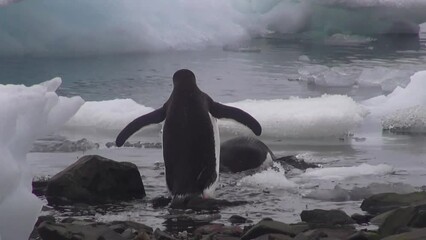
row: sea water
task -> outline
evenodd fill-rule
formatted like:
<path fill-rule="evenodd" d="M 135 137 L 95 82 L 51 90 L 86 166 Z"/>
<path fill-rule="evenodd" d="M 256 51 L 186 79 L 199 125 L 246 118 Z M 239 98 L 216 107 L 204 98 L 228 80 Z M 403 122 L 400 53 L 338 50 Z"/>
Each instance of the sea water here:
<path fill-rule="evenodd" d="M 43 4 L 50 4 L 58 11 L 46 13 L 63 20 L 52 24 L 58 29 L 50 33 L 57 38 L 54 45 L 42 35 L 36 35 L 33 42 L 25 42 L 20 33 L 10 30 L 22 28 L 35 29 L 41 25 L 29 26 L 30 22 L 47 22 L 43 14 L 25 18 L 12 28 L 13 22 L 0 22 L 10 38 L 0 40 L 4 48 L 0 47 L 0 83 L 31 86 L 56 77 L 62 77 L 62 83 L 56 91 L 58 95 L 66 97 L 80 96 L 86 101 L 65 125 L 47 136 L 39 136 L 38 143 L 76 141 L 84 138 L 93 143 L 99 144 L 99 148 L 84 151 L 64 152 L 44 150 L 33 151 L 27 154 L 27 162 L 34 177 L 51 177 L 86 154 L 97 154 L 119 161 L 129 161 L 138 165 L 147 193 L 146 199 L 128 203 L 105 210 L 47 209 L 40 213 L 96 219 L 101 221 L 131 220 L 162 228 L 167 209 L 154 210 L 148 200 L 168 193 L 163 173 L 162 152 L 161 148 L 107 148 L 105 144 L 114 141 L 117 134 L 130 121 L 161 106 L 166 101 L 172 90 L 171 76 L 177 69 L 188 68 L 196 74 L 198 86 L 216 101 L 243 109 L 258 119 L 263 128 L 262 140 L 279 156 L 294 154 L 307 161 L 321 164 L 322 168 L 285 173 L 279 166 L 259 171 L 253 175 L 241 174 L 222 174 L 216 196 L 221 199 L 250 201 L 246 205 L 221 209 L 219 222 L 226 222 L 230 215 L 239 214 L 255 221 L 268 217 L 288 223 L 300 221 L 299 215 L 302 210 L 319 208 L 328 209 L 338 208 L 350 213 L 361 212 L 359 199 L 334 202 L 312 193 L 334 190 L 336 186 L 349 190 L 375 183 L 392 184 L 402 183 L 410 185 L 419 190 L 423 188 L 426 177 L 426 123 L 424 107 L 426 103 L 426 49 L 426 29 L 422 27 L 418 36 L 353 35 L 342 32 L 318 37 L 313 30 L 310 35 L 288 34 L 289 29 L 296 29 L 303 21 L 291 26 L 264 30 L 263 24 L 274 25 L 279 7 L 276 1 L 269 1 L 271 5 L 251 6 L 250 11 L 241 4 L 237 15 L 229 8 L 220 20 L 213 14 L 204 16 L 205 21 L 198 25 L 180 15 L 174 27 L 179 28 L 172 36 L 169 28 L 157 22 L 151 17 L 144 26 L 133 20 L 137 14 L 129 7 L 120 7 L 117 11 L 127 11 L 123 21 L 131 24 L 122 34 L 133 33 L 136 38 L 119 39 L 112 22 L 107 22 L 111 28 L 88 30 L 67 18 L 69 13 L 59 4 L 49 1 L 41 1 L 42 5 L 23 1 L 0 9 L 10 20 L 18 12 L 36 7 L 42 12 Z M 238 135 L 251 135 L 247 129 L 231 121 L 219 120 L 222 141 Z M 161 142 L 161 125 L 151 125 L 128 140 L 157 143 Z M 95 1 L 82 9 L 82 16 L 105 21 L 105 15 L 90 15 L 96 6 Z M 156 10 L 165 15 L 174 13 L 172 7 L 152 4 L 146 14 Z M 329 10 L 326 5 L 319 8 L 297 5 L 299 17 L 313 9 Z M 173 7 L 180 6 L 183 13 L 189 14 L 190 1 L 177 1 Z M 261 14 L 255 24 L 239 17 L 254 12 Z M 112 33 L 107 30 L 113 30 L 114 36 L 98 45 L 95 52 L 91 40 L 105 38 Z M 159 29 L 140 39 L 138 27 Z M 104 12 L 112 14 L 116 6 L 112 3 L 105 6 Z M 372 9 L 383 9 L 378 1 L 358 1 L 373 4 Z M 210 9 L 213 13 L 227 4 L 220 1 Z M 393 127 L 399 128 L 399 135 L 382 129 Z M 195 5 L 200 12 L 208 12 L 202 5 Z M 408 5 L 423 6 L 421 2 L 411 1 Z M 400 6 L 402 15 L 410 7 Z M 339 6 L 345 1 L 327 2 Z M 124 41 L 129 48 L 117 47 Z M 398 9 L 392 3 L 385 8 Z M 104 26 L 94 20 L 94 26 Z M 83 35 L 85 43 L 79 43 Z M 74 49 L 77 54 L 69 54 Z"/>

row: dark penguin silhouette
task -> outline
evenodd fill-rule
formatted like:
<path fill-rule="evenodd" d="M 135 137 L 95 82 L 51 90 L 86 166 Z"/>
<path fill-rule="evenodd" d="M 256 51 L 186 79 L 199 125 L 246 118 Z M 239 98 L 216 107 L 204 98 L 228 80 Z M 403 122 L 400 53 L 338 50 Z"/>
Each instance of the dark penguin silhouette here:
<path fill-rule="evenodd" d="M 122 146 L 129 137 L 143 127 L 152 124 L 164 121 L 163 130 L 163 155 L 165 164 L 166 182 L 169 190 L 173 196 L 186 196 L 200 193 L 204 196 L 212 196 L 218 179 L 220 143 L 216 118 L 229 118 L 241 123 L 248 127 L 257 135 L 261 135 L 261 126 L 251 115 L 237 108 L 227 106 L 214 101 L 197 87 L 195 75 L 189 70 L 183 69 L 176 72 L 173 76 L 173 90 L 170 97 L 162 107 L 136 119 L 126 126 L 118 135 L 116 141 L 116 146 Z"/>

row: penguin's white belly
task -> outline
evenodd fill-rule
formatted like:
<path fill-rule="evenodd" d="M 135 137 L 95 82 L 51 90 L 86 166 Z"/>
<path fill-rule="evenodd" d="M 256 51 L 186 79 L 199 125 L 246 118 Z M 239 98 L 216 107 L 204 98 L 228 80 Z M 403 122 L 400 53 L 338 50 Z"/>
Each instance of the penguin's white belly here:
<path fill-rule="evenodd" d="M 215 151 L 215 155 L 216 167 L 215 165 L 216 178 L 212 184 L 210 186 L 203 190 L 203 197 L 210 197 L 210 198 L 214 197 L 214 192 L 217 186 L 219 179 L 220 150 L 220 141 L 219 130 L 217 122 L 217 119 L 215 118 L 209 113 L 210 118 L 213 129 L 214 137 Z"/>

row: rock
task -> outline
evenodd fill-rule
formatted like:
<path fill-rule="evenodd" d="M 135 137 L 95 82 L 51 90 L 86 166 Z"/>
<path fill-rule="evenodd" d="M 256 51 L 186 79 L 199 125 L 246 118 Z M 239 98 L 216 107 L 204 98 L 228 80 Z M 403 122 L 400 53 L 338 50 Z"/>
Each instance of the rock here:
<path fill-rule="evenodd" d="M 46 197 L 50 205 L 64 205 L 76 203 L 99 204 L 103 204 L 118 201 L 126 201 L 136 199 L 140 199 L 145 196 L 145 192 L 141 177 L 135 164 L 126 162 L 118 162 L 95 155 L 89 155 L 81 158 L 76 162 L 51 178 L 47 186 L 46 193 Z"/>
<path fill-rule="evenodd" d="M 320 167 L 316 164 L 308 163 L 294 156 L 288 156 L 277 158 L 265 143 L 256 138 L 243 136 L 245 137 L 237 137 L 224 142 L 221 144 L 220 165 L 220 172 L 229 172 L 233 173 L 245 171 L 258 168 L 264 164 L 269 155 L 271 160 L 280 163 L 287 170 L 294 168 L 302 170 L 306 170 L 308 168 L 315 168 Z"/>
<path fill-rule="evenodd" d="M 114 230 L 115 232 L 122 233 L 128 229 L 130 229 L 134 232 L 138 233 L 138 234 L 142 233 L 146 233 L 150 235 L 153 233 L 153 229 L 147 225 L 131 221 L 114 221 L 108 224 L 109 228 Z"/>
<path fill-rule="evenodd" d="M 412 231 L 395 235 L 389 236 L 381 239 L 384 240 L 422 240 L 426 239 L 426 228 L 422 228 L 420 229 L 413 229 Z"/>
<path fill-rule="evenodd" d="M 44 196 L 45 194 L 48 183 L 48 179 L 38 179 L 40 180 L 36 180 L 32 181 L 32 193 L 37 196 Z"/>
<path fill-rule="evenodd" d="M 230 172 L 235 173 L 257 168 L 263 164 L 267 157 L 268 153 L 273 155 L 270 149 L 261 141 L 256 138 L 250 137 L 239 137 L 228 140 L 222 143 L 220 147 L 220 172 Z"/>
<path fill-rule="evenodd" d="M 246 218 L 243 217 L 238 215 L 233 215 L 227 220 L 230 222 L 234 224 L 242 224 L 250 222 L 252 222 Z"/>
<path fill-rule="evenodd" d="M 56 221 L 56 220 L 53 216 L 49 215 L 45 215 L 47 216 L 39 216 L 29 237 L 29 239 L 40 239 L 37 229 L 40 224 L 44 222 L 48 222 L 55 223 Z"/>
<path fill-rule="evenodd" d="M 224 226 L 223 224 L 213 223 L 214 224 L 210 224 L 206 225 L 196 228 L 194 232 L 194 236 L 198 236 L 200 237 L 203 235 L 208 235 L 214 233 L 220 232 L 223 228 Z"/>
<path fill-rule="evenodd" d="M 349 217 L 346 213 L 340 210 L 328 210 L 317 209 L 313 210 L 306 210 L 302 211 L 301 216 L 302 221 L 309 223 L 310 226 L 329 226 L 340 225 L 351 224 L 355 223 L 355 221 Z"/>
<path fill-rule="evenodd" d="M 379 228 L 379 234 L 383 237 L 384 237 L 398 233 L 401 233 L 409 224 L 415 213 L 415 208 L 413 207 L 403 207 L 405 208 L 400 208 L 395 210 L 385 219 L 383 223 Z"/>
<path fill-rule="evenodd" d="M 151 200 L 152 206 L 154 208 L 159 208 L 166 207 L 172 200 L 172 198 L 170 197 L 158 196 L 160 197 L 157 197 Z"/>
<path fill-rule="evenodd" d="M 117 233 L 104 224 L 95 223 L 86 225 L 67 223 L 54 223 L 46 221 L 42 223 L 37 229 L 40 236 L 43 240 L 90 240 L 94 239 L 113 240 L 126 240 L 118 233 Z"/>
<path fill-rule="evenodd" d="M 380 239 L 380 235 L 378 233 L 374 232 L 362 231 L 360 231 L 356 233 L 350 236 L 349 236 L 347 240 L 378 240 Z"/>
<path fill-rule="evenodd" d="M 156 240 L 176 240 L 176 238 L 169 234 L 165 232 L 164 232 L 157 228 L 154 232 L 154 236 Z"/>
<path fill-rule="evenodd" d="M 275 221 L 268 221 L 262 220 L 247 231 L 241 238 L 243 240 L 253 239 L 261 236 L 267 234 L 274 234 L 272 233 L 287 235 L 291 237 L 297 236 L 296 235 L 300 232 L 298 232 L 290 225 L 281 222 Z"/>
<path fill-rule="evenodd" d="M 321 167 L 317 164 L 313 163 L 308 163 L 306 162 L 302 159 L 300 159 L 295 156 L 291 155 L 292 156 L 286 156 L 278 158 L 274 161 L 281 162 L 279 163 L 289 165 L 292 167 L 301 170 L 305 170 L 309 168 L 316 168 Z"/>
<path fill-rule="evenodd" d="M 389 193 L 385 193 L 374 195 L 364 200 L 361 205 L 361 209 L 368 212 L 372 214 L 379 214 L 397 208 L 407 206 L 413 206 L 422 204 L 426 204 L 426 192 L 415 192 L 413 193 L 405 194 Z"/>
<path fill-rule="evenodd" d="M 349 236 L 353 235 L 356 231 L 353 227 L 347 226 L 341 226 L 343 227 L 326 228 L 322 228 L 314 229 L 301 233 L 300 233 L 293 239 L 296 240 L 315 240 L 319 239 L 324 240 L 330 239 L 328 240 L 335 240 L 348 239 Z"/>
<path fill-rule="evenodd" d="M 406 231 L 408 228 L 413 227 L 418 228 L 422 228 L 426 227 L 426 205 L 418 205 L 420 206 L 412 207 L 414 206 L 400 208 L 392 211 L 386 218 L 382 224 L 380 225 L 379 230 L 380 235 L 384 237 Z"/>
<path fill-rule="evenodd" d="M 273 233 L 275 234 L 266 234 L 258 237 L 253 240 L 293 240 L 293 238 L 287 235 L 281 234 L 277 234 Z"/>
<path fill-rule="evenodd" d="M 369 214 L 364 215 L 356 213 L 351 216 L 351 218 L 358 224 L 368 224 L 370 221 L 374 216 Z"/>
<path fill-rule="evenodd" d="M 202 226 L 209 224 L 213 221 L 221 218 L 220 214 L 216 213 L 202 213 L 204 212 L 196 213 L 186 213 L 177 213 L 165 216 L 166 220 L 163 224 L 165 225 L 167 231 L 174 233 L 188 230 L 189 229 L 195 229 Z"/>
<path fill-rule="evenodd" d="M 327 234 L 320 230 L 318 230 L 314 229 L 316 230 L 311 230 L 304 232 L 298 234 L 294 239 L 295 240 L 314 240 L 322 238 L 327 237 Z"/>

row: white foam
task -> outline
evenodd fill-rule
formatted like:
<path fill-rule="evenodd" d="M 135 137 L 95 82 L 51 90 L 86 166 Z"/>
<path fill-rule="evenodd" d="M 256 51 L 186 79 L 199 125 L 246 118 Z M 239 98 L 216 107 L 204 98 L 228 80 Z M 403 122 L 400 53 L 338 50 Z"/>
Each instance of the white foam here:
<path fill-rule="evenodd" d="M 27 239 L 32 230 L 37 217 L 41 209 L 42 202 L 31 193 L 31 184 L 32 176 L 26 162 L 26 154 L 31 148 L 33 143 L 38 137 L 42 137 L 56 130 L 77 111 L 79 107 L 83 104 L 83 100 L 79 97 L 67 98 L 62 98 L 56 95 L 55 91 L 61 83 L 61 78 L 57 78 L 41 84 L 28 87 L 21 85 L 0 85 L 0 137 L 0 153 L 2 157 L 0 159 L 0 238 L 5 240 L 20 239 Z"/>
<path fill-rule="evenodd" d="M 285 175 L 285 171 L 279 163 L 273 163 L 273 167 L 269 168 L 264 171 L 242 178 L 239 182 L 240 184 L 248 186 L 264 188 L 273 189 L 293 189 L 297 187 L 297 184 L 287 179 Z"/>
<path fill-rule="evenodd" d="M 365 176 L 370 175 L 383 175 L 391 173 L 394 171 L 393 167 L 386 164 L 372 165 L 364 163 L 358 166 L 346 167 L 334 167 L 314 169 L 307 169 L 305 173 L 301 174 L 301 179 L 308 178 L 313 178 L 323 180 L 342 180 L 346 178 L 355 177 Z"/>

